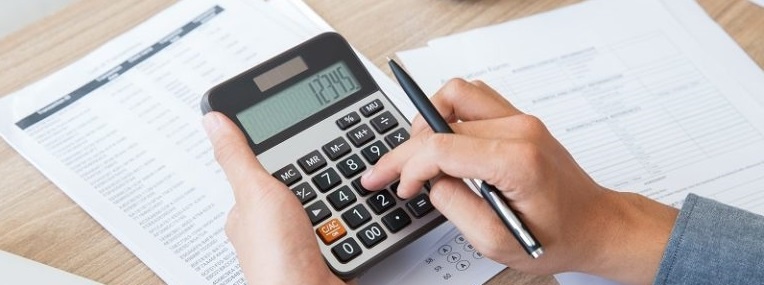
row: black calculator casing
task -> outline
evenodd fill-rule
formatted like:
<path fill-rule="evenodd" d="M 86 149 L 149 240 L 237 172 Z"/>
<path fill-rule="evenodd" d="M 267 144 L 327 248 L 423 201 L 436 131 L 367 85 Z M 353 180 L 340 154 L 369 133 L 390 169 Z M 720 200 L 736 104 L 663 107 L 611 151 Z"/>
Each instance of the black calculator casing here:
<path fill-rule="evenodd" d="M 306 209 L 306 215 L 313 221 L 317 212 L 324 217 L 329 210 L 330 215 L 313 224 L 313 230 L 325 261 L 336 275 L 344 279 L 353 278 L 441 224 L 445 219 L 436 209 L 432 209 L 425 189 L 412 200 L 400 200 L 392 188 L 398 183 L 393 183 L 380 192 L 365 192 L 356 185 L 364 171 L 372 167 L 385 148 L 388 152 L 407 139 L 410 132 L 410 123 L 382 91 L 347 42 L 338 33 L 323 33 L 212 88 L 202 97 L 201 108 L 203 113 L 217 111 L 226 115 L 246 134 L 237 114 L 248 108 L 313 75 L 316 71 L 340 61 L 344 62 L 361 85 L 360 89 L 274 135 L 256 144 L 247 134 L 250 147 L 267 170 L 289 187 Z M 295 75 L 285 76 L 283 81 L 261 92 L 253 79 L 298 57 L 304 61 L 308 69 Z M 347 232 L 340 238 L 327 245 L 316 233 L 336 218 Z M 334 150 L 340 137 L 351 149 L 337 158 Z M 323 165 L 318 169 L 310 169 L 302 160 L 310 155 Z M 344 194 L 351 192 L 354 200 L 349 204 L 337 203 L 340 190 Z M 331 177 L 339 178 L 340 182 L 329 185 L 321 180 L 325 176 L 329 182 Z M 352 172 L 346 165 L 363 165 L 360 172 Z M 407 225 L 397 229 L 396 221 L 405 221 L 407 217 L 410 221 Z M 381 122 L 395 122 L 394 126 L 388 128 Z M 351 126 L 345 126 L 352 113 L 353 121 Z"/>

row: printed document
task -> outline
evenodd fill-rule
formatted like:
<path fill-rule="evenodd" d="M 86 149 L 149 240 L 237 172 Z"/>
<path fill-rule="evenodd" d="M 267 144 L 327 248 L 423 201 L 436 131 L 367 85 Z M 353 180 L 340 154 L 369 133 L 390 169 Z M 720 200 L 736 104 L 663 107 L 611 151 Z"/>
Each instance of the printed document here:
<path fill-rule="evenodd" d="M 639 193 L 679 208 L 688 192 L 692 192 L 764 215 L 764 139 L 764 76 L 759 68 L 705 13 L 695 1 L 623 0 L 591 0 L 561 9 L 523 19 L 429 41 L 428 47 L 398 53 L 406 67 L 427 93 L 431 94 L 452 77 L 483 80 L 496 89 L 520 109 L 541 118 L 553 133 L 596 181 L 609 188 Z M 561 283 L 594 284 L 608 281 L 580 274 L 562 274 L 557 277 Z M 400 280 L 420 280 L 426 275 L 437 275 L 435 266 L 427 266 L 426 257 L 419 261 L 421 266 L 430 270 L 416 270 Z M 487 281 L 472 279 L 474 283 Z"/>

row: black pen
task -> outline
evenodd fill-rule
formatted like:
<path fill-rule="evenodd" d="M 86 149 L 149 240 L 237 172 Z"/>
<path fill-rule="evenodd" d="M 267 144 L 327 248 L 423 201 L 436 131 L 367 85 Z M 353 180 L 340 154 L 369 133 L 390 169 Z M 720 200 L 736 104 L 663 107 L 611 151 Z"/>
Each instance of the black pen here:
<path fill-rule="evenodd" d="M 491 184 L 475 179 L 468 179 L 476 189 L 479 189 L 483 198 L 488 202 L 509 230 L 522 246 L 528 254 L 534 258 L 538 258 L 544 253 L 541 245 L 524 224 L 515 214 L 500 195 L 498 190 Z M 388 57 L 388 61 L 393 73 L 403 89 L 424 119 L 435 133 L 453 133 L 447 122 L 439 113 L 421 89 L 411 77 L 393 60 Z"/>

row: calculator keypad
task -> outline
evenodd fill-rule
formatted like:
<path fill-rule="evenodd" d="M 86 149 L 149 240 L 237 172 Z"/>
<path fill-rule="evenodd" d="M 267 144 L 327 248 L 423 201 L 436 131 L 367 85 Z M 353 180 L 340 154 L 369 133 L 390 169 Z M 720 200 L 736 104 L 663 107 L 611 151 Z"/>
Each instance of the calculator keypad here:
<path fill-rule="evenodd" d="M 401 125 L 402 116 L 393 109 L 386 110 L 382 100 L 374 99 L 366 102 L 359 102 L 354 109 L 332 119 L 336 132 L 331 140 L 314 142 L 322 147 L 294 155 L 301 155 L 272 175 L 290 187 L 292 192 L 303 205 L 320 243 L 328 261 L 344 264 L 362 262 L 396 244 L 400 239 L 414 232 L 413 225 L 420 227 L 433 220 L 428 214 L 434 210 L 425 191 L 410 200 L 402 200 L 395 195 L 397 182 L 380 191 L 370 191 L 361 184 L 361 174 L 379 161 L 381 157 L 410 138 L 407 128 Z M 361 258 L 366 250 L 371 257 Z"/>
<path fill-rule="evenodd" d="M 347 136 L 356 147 L 359 147 L 372 140 L 375 138 L 374 132 L 370 129 L 368 125 L 364 124 L 348 132 Z"/>
<path fill-rule="evenodd" d="M 330 159 L 334 161 L 340 158 L 351 151 L 351 147 L 343 137 L 339 137 L 322 146 L 324 152 Z"/>
<path fill-rule="evenodd" d="M 337 168 L 338 168 L 345 178 L 350 178 L 363 171 L 367 168 L 364 163 L 357 154 L 353 154 L 353 155 L 344 160 L 337 164 Z"/>
<path fill-rule="evenodd" d="M 387 111 L 374 118 L 370 121 L 372 126 L 374 127 L 376 131 L 380 133 L 384 133 L 397 126 L 398 126 L 398 122 L 390 112 Z"/>
<path fill-rule="evenodd" d="M 401 128 L 386 136 L 385 139 L 392 149 L 398 146 L 407 141 L 410 137 L 409 133 L 405 130 L 405 129 Z"/>

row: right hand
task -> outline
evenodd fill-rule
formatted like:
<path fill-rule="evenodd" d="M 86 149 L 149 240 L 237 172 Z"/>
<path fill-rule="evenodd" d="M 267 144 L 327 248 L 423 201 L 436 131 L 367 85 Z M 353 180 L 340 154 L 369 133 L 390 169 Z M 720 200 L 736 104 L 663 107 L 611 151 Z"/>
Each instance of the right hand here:
<path fill-rule="evenodd" d="M 627 283 L 650 283 L 656 272 L 676 216 L 676 210 L 638 195 L 619 193 L 600 186 L 580 167 L 569 153 L 549 132 L 541 121 L 518 110 L 495 91 L 481 82 L 468 82 L 456 79 L 447 84 L 430 99 L 442 116 L 448 120 L 456 134 L 434 134 L 420 116 L 412 124 L 412 138 L 383 157 L 363 178 L 364 187 L 378 190 L 399 177 L 398 195 L 408 199 L 419 192 L 424 182 L 444 174 L 433 183 L 430 195 L 433 205 L 454 224 L 477 249 L 487 257 L 516 269 L 543 274 L 571 271 L 587 272 Z M 525 252 L 486 202 L 467 187 L 461 178 L 477 178 L 496 186 L 519 216 L 540 241 L 546 253 L 538 259 L 533 259 Z"/>

